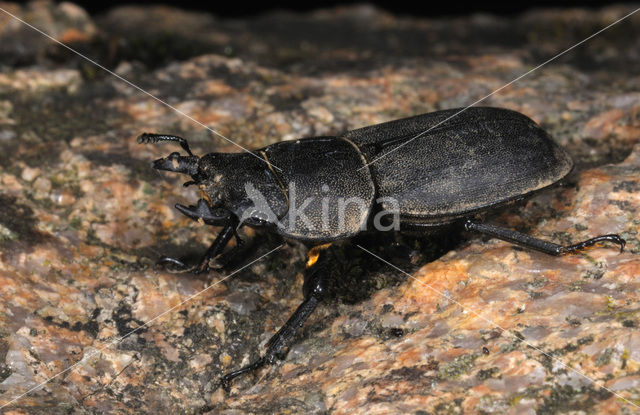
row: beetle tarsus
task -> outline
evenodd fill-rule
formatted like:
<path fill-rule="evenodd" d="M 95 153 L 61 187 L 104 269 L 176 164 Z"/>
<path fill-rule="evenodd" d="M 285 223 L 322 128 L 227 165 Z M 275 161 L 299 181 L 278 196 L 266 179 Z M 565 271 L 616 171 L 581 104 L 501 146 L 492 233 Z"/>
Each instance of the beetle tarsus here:
<path fill-rule="evenodd" d="M 558 256 L 576 252 L 600 242 L 612 242 L 620 245 L 620 252 L 622 252 L 625 246 L 625 240 L 618 235 L 614 234 L 601 235 L 572 245 L 564 246 L 540 239 L 509 229 L 502 228 L 497 226 L 481 223 L 470 220 L 466 220 L 464 224 L 464 230 L 471 232 L 475 232 L 486 235 L 512 243 L 552 255 Z"/>
<path fill-rule="evenodd" d="M 220 385 L 226 392 L 230 392 L 231 384 L 232 380 L 241 375 L 245 373 L 249 373 L 254 371 L 260 368 L 266 364 L 272 362 L 267 362 L 266 358 L 263 357 L 240 369 L 226 374 L 222 377 L 220 381 Z"/>
<path fill-rule="evenodd" d="M 145 144 L 150 143 L 154 144 L 163 141 L 173 141 L 178 142 L 181 147 L 190 155 L 188 156 L 193 156 L 188 144 L 187 140 L 183 138 L 178 136 L 159 134 L 148 133 L 144 133 L 139 136 L 137 140 L 139 144 Z"/>
<path fill-rule="evenodd" d="M 564 254 L 574 252 L 593 245 L 597 243 L 606 241 L 614 243 L 620 245 L 620 253 L 622 253 L 627 242 L 617 234 L 608 234 L 599 236 L 571 245 L 562 248 L 560 254 Z"/>
<path fill-rule="evenodd" d="M 185 263 L 178 259 L 171 257 L 163 256 L 155 263 L 154 268 L 154 272 L 158 272 L 157 271 L 158 266 L 162 266 L 170 272 L 175 273 L 179 273 L 191 271 L 191 267 L 188 267 Z M 165 267 L 170 264 L 173 268 L 173 269 Z"/>
<path fill-rule="evenodd" d="M 318 304 L 324 297 L 326 289 L 326 277 L 327 273 L 325 267 L 319 266 L 316 262 L 316 265 L 305 270 L 305 279 L 303 290 L 305 299 L 281 328 L 269 340 L 266 345 L 267 349 L 264 355 L 247 365 L 237 370 L 225 374 L 220 380 L 220 384 L 224 390 L 229 392 L 232 380 L 243 374 L 252 372 L 264 366 L 264 365 L 273 363 L 278 355 L 282 352 L 287 343 L 295 334 L 313 312 Z"/>

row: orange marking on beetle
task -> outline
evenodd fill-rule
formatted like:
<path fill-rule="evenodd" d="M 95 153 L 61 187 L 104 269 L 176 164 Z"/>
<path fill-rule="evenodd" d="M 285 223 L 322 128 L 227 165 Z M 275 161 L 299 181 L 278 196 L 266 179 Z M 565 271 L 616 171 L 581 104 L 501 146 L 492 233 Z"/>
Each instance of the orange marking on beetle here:
<path fill-rule="evenodd" d="M 201 196 L 212 208 L 213 206 L 213 204 L 208 194 L 202 189 L 200 189 Z"/>
<path fill-rule="evenodd" d="M 315 246 L 310 249 L 307 254 L 308 258 L 306 265 L 306 268 L 309 268 L 313 266 L 317 261 L 319 257 L 320 251 L 321 251 L 327 248 L 332 244 L 330 243 L 325 243 L 327 244 L 317 245 Z"/>

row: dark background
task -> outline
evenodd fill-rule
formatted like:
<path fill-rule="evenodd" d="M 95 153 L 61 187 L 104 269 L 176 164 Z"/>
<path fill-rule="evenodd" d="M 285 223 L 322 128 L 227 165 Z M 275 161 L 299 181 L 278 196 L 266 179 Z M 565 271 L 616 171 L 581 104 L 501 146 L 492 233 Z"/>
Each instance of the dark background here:
<path fill-rule="evenodd" d="M 629 1 L 606 2 L 601 0 L 587 1 L 548 1 L 526 2 L 515 0 L 506 0 L 501 2 L 481 1 L 468 2 L 452 0 L 440 0 L 432 1 L 428 0 L 400 1 L 362 1 L 358 2 L 338 1 L 285 1 L 263 2 L 259 1 L 249 6 L 246 1 L 228 0 L 217 0 L 208 2 L 187 0 L 181 1 L 143 1 L 134 2 L 120 1 L 75 1 L 93 14 L 98 13 L 118 5 L 133 4 L 164 4 L 185 9 L 207 11 L 219 16 L 226 16 L 235 17 L 260 14 L 276 10 L 285 10 L 301 12 L 347 4 L 369 3 L 396 14 L 427 16 L 465 15 L 476 12 L 484 12 L 502 15 L 507 15 L 520 13 L 530 9 L 553 7 L 587 7 L 594 8 L 601 7 L 614 3 L 633 3 Z"/>

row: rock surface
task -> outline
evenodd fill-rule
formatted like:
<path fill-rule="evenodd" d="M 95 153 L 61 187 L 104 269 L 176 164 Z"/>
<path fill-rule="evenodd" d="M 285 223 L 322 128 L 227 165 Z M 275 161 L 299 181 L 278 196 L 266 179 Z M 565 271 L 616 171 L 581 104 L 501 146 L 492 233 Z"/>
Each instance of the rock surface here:
<path fill-rule="evenodd" d="M 228 396 L 216 386 L 218 377 L 255 357 L 300 301 L 305 248 L 294 241 L 221 282 L 223 278 L 281 243 L 277 238 L 246 231 L 247 248 L 223 270 L 204 277 L 153 270 L 154 261 L 162 254 L 198 256 L 216 234 L 182 216 L 171 206 L 197 200 L 198 195 L 173 175 L 157 175 L 148 162 L 175 150 L 170 146 L 139 146 L 134 138 L 144 130 L 187 136 L 195 153 L 240 150 L 152 97 L 157 97 L 248 149 L 302 136 L 325 135 L 409 115 L 470 104 L 631 11 L 626 5 L 596 10 L 533 11 L 510 19 L 484 15 L 438 20 L 395 16 L 367 6 L 330 9 L 302 15 L 279 13 L 243 20 L 229 20 L 162 7 L 123 7 L 93 18 L 74 4 L 39 1 L 24 6 L 0 2 L 0 6 L 93 59 L 151 94 L 143 93 L 0 12 L 0 382 L 0 403 L 6 413 L 404 413 L 633 413 L 640 406 L 639 258 L 640 160 L 640 14 L 636 14 L 482 102 L 521 111 L 543 125 L 573 156 L 578 166 L 565 182 L 490 220 L 563 244 L 598 234 L 619 233 L 629 242 L 624 253 L 605 245 L 559 259 L 470 235 L 443 243 L 397 235 L 363 237 L 357 242 L 409 274 L 398 271 L 349 243 L 334 247 L 337 275 L 330 299 L 316 311 L 292 344 L 285 360 L 235 382 Z M 63 371 L 50 383 L 12 400 Z M 181 306 L 186 299 L 211 285 L 209 289 Z"/>

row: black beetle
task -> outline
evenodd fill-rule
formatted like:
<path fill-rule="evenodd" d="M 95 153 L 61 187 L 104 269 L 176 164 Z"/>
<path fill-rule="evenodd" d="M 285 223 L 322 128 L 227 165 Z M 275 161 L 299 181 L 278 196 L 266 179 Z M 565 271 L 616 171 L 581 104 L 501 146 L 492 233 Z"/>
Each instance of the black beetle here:
<path fill-rule="evenodd" d="M 459 224 L 467 231 L 474 231 L 554 255 L 573 252 L 601 241 L 612 241 L 624 248 L 625 241 L 617 235 L 603 235 L 569 246 L 558 245 L 511 230 L 478 222 L 478 215 L 556 183 L 568 174 L 574 165 L 567 153 L 555 143 L 543 129 L 523 114 L 505 109 L 485 107 L 471 107 L 461 112 L 457 109 L 434 112 L 349 131 L 335 137 L 314 137 L 276 143 L 252 152 L 228 154 L 212 153 L 199 157 L 193 155 L 185 139 L 170 135 L 142 134 L 138 140 L 141 144 L 176 140 L 189 155 L 183 156 L 176 152 L 152 163 L 153 168 L 187 174 L 193 178 L 184 185 L 199 185 L 203 198 L 194 206 L 175 205 L 177 209 L 189 218 L 224 228 L 196 267 L 190 268 L 178 259 L 163 257 L 159 262 L 200 273 L 208 271 L 210 261 L 220 255 L 228 243 L 241 225 L 265 228 L 285 237 L 305 242 L 311 247 L 305 272 L 304 301 L 285 324 L 269 341 L 265 355 L 245 367 L 222 376 L 221 385 L 227 389 L 233 378 L 271 362 L 313 311 L 325 292 L 326 277 L 316 264 L 322 250 L 334 241 L 351 237 L 367 229 L 427 232 L 446 225 Z"/>

